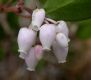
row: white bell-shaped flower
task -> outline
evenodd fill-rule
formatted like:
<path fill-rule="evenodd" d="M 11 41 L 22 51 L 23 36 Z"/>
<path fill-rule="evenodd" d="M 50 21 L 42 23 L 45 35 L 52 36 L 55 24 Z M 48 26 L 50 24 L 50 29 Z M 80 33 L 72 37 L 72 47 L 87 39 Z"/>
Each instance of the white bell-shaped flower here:
<path fill-rule="evenodd" d="M 38 61 L 35 55 L 34 48 L 32 47 L 30 51 L 29 50 L 29 54 L 25 57 L 25 62 L 27 66 L 27 70 L 31 71 L 35 71 L 36 66 L 38 62 Z"/>
<path fill-rule="evenodd" d="M 44 20 L 45 16 L 45 10 L 43 9 L 36 9 L 33 11 L 32 18 L 32 23 L 31 21 L 32 28 L 33 30 L 38 31 Z"/>
<path fill-rule="evenodd" d="M 62 63 L 66 62 L 66 60 L 68 52 L 68 47 L 65 48 L 61 47 L 60 46 L 57 42 L 58 41 L 54 41 L 53 46 L 52 44 L 53 50 L 53 51 L 58 61 L 58 63 Z"/>
<path fill-rule="evenodd" d="M 41 45 L 36 45 L 34 48 L 35 54 L 37 59 L 40 60 L 42 58 L 43 54 L 43 49 Z"/>
<path fill-rule="evenodd" d="M 65 21 L 58 21 L 58 24 L 56 28 L 56 32 L 58 33 L 62 32 L 60 33 L 63 33 L 68 37 L 69 32 L 68 27 Z"/>
<path fill-rule="evenodd" d="M 68 47 L 68 43 L 69 41 L 67 37 L 62 33 L 58 33 L 56 36 L 56 40 L 61 47 Z"/>
<path fill-rule="evenodd" d="M 56 31 L 55 26 L 54 24 L 45 24 L 41 26 L 40 31 L 39 38 L 40 36 L 40 41 L 43 47 L 43 50 L 52 50 L 50 48 L 52 44 L 55 39 L 56 35 Z"/>
<path fill-rule="evenodd" d="M 36 37 L 36 32 L 30 29 L 26 28 L 21 28 L 19 32 L 17 42 L 18 42 L 19 50 L 17 50 L 21 53 L 23 53 L 27 54 L 30 49 L 35 41 Z"/>

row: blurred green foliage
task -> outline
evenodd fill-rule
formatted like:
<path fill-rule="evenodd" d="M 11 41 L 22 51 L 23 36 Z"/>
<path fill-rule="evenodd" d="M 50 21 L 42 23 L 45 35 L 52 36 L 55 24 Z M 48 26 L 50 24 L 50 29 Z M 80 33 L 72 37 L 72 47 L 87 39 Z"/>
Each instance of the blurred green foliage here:
<path fill-rule="evenodd" d="M 6 36 L 6 35 L 3 29 L 1 23 L 0 26 L 0 41 L 4 39 Z"/>
<path fill-rule="evenodd" d="M 13 13 L 8 13 L 7 16 L 7 20 L 9 24 L 11 29 L 12 29 L 16 32 L 18 32 L 19 28 L 18 16 Z"/>
<path fill-rule="evenodd" d="M 16 55 L 19 55 L 18 51 L 18 47 L 17 40 L 16 41 L 12 41 L 11 43 L 12 47 L 11 48 L 12 52 Z"/>
<path fill-rule="evenodd" d="M 10 0 L 0 0 L 0 3 L 3 3 L 4 4 L 8 2 Z M 18 1 L 16 0 L 12 0 L 12 3 Z"/>
<path fill-rule="evenodd" d="M 79 21 L 84 19 L 88 19 L 91 18 L 91 9 L 90 11 L 91 7 L 91 0 L 45 0 L 47 1 L 43 0 L 40 0 L 40 1 L 47 12 L 47 16 L 52 18 L 53 19 L 58 20 L 63 19 L 61 20 L 74 21 Z"/>
<path fill-rule="evenodd" d="M 2 48 L 0 48 L 0 60 L 3 60 L 5 57 L 4 49 Z"/>
<path fill-rule="evenodd" d="M 36 67 L 36 69 L 38 72 L 42 70 L 45 66 L 46 65 L 46 61 L 43 59 L 41 59 L 38 63 Z"/>
<path fill-rule="evenodd" d="M 91 38 L 91 19 L 87 20 L 85 20 L 78 23 L 78 27 L 79 25 L 77 32 L 77 36 L 78 38 L 86 40 L 87 39 Z"/>

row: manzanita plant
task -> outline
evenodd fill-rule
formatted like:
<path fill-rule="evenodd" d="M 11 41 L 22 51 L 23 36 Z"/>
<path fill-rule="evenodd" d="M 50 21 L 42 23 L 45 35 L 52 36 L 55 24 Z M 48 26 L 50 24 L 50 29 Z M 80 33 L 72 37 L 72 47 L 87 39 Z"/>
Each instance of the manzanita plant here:
<path fill-rule="evenodd" d="M 5 5 L 1 4 L 2 2 L 3 4 L 3 0 L 0 1 L 0 2 L 0 11 L 5 12 L 12 12 L 19 16 L 26 18 L 31 18 L 31 21 L 27 28 L 27 26 L 23 26 L 23 28 L 20 28 L 17 39 L 19 50 L 18 48 L 19 56 L 20 58 L 24 59 L 27 66 L 27 70 L 31 71 L 35 71 L 36 65 L 37 65 L 39 60 L 43 58 L 43 55 L 45 51 L 52 51 L 55 55 L 58 61 L 58 63 L 62 63 L 66 62 L 66 58 L 68 53 L 68 45 L 70 40 L 69 37 L 69 30 L 66 21 L 78 21 L 87 19 L 91 18 L 91 9 L 90 11 L 91 4 L 91 0 L 82 0 L 84 1 L 78 0 L 39 0 L 40 3 L 41 4 L 37 4 L 36 5 L 34 9 L 30 9 L 30 8 L 25 6 L 26 2 L 28 3 L 29 0 L 18 0 L 16 4 L 17 5 L 11 6 L 9 3 L 11 3 L 11 0 L 7 5 Z M 24 11 L 27 11 L 29 15 L 22 15 L 20 14 Z M 38 0 L 36 0 L 36 3 L 37 3 Z M 36 7 L 37 5 L 37 9 Z"/>

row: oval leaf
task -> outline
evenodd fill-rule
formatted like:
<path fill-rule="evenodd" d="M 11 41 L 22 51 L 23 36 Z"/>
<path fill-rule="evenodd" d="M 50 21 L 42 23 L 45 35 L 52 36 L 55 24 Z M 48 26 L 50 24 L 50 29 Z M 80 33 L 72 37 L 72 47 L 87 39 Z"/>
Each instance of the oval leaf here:
<path fill-rule="evenodd" d="M 45 6 L 43 6 L 45 9 L 47 13 L 47 16 L 53 19 L 58 20 L 63 19 L 61 20 L 72 21 L 78 21 L 87 19 L 91 18 L 91 0 L 46 0 L 46 3 L 44 0 L 40 0 L 40 2 Z"/>

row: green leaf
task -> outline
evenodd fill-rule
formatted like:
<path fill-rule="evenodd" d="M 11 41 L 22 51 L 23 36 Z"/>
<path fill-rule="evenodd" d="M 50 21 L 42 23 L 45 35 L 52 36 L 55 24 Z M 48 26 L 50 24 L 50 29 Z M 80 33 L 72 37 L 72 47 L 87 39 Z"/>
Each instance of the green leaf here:
<path fill-rule="evenodd" d="M 91 0 L 46 0 L 46 3 L 44 0 L 40 0 L 41 3 L 43 4 L 46 11 L 47 16 L 51 18 L 56 20 L 60 20 L 61 18 L 61 20 L 72 21 L 78 21 L 87 19 L 91 18 Z"/>
<path fill-rule="evenodd" d="M 91 38 L 91 19 L 87 20 L 86 20 L 79 22 L 78 26 L 79 26 L 77 33 L 77 37 L 81 39 L 87 39 Z"/>

